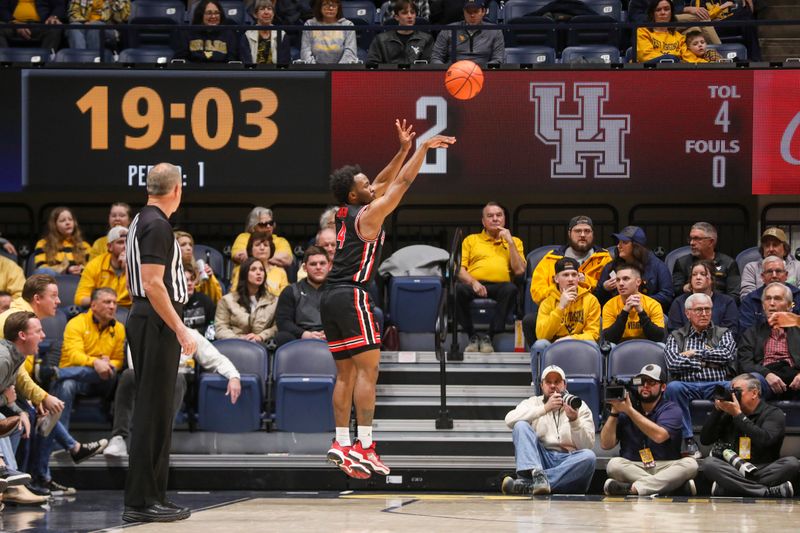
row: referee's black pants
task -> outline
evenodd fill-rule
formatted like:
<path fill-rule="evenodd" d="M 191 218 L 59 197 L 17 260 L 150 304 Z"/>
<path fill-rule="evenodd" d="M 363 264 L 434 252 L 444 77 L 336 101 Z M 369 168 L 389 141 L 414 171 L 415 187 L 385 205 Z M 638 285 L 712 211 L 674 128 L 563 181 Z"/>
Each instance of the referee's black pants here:
<path fill-rule="evenodd" d="M 126 324 L 126 332 L 135 372 L 136 394 L 130 440 L 129 467 L 125 490 L 125 506 L 140 508 L 164 502 L 166 498 L 172 430 L 173 396 L 181 349 L 175 334 L 160 317 L 150 303 L 136 298 Z"/>

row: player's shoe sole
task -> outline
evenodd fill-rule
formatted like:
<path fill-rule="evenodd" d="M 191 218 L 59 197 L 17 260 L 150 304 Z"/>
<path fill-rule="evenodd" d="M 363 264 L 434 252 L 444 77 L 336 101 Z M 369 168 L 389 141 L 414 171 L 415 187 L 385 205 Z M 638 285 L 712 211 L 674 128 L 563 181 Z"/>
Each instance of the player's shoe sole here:
<path fill-rule="evenodd" d="M 348 476 L 355 479 L 368 479 L 371 475 L 369 469 L 345 455 L 341 449 L 331 448 L 327 454 L 327 460 L 339 468 Z"/>
<path fill-rule="evenodd" d="M 349 452 L 349 456 L 354 459 L 354 464 L 359 464 L 375 473 L 382 475 L 388 475 L 390 471 L 389 467 L 382 463 L 377 455 L 373 452 L 362 453 L 353 448 L 351 448 Z"/>

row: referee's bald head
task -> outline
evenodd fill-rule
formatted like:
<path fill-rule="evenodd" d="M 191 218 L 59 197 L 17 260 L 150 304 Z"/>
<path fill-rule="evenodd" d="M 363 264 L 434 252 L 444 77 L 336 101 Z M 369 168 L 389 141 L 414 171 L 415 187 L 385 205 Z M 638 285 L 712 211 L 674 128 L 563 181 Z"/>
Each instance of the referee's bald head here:
<path fill-rule="evenodd" d="M 169 163 L 159 163 L 151 168 L 147 175 L 146 182 L 147 193 L 151 196 L 164 196 L 172 192 L 177 185 L 181 184 L 181 175 L 178 167 Z"/>

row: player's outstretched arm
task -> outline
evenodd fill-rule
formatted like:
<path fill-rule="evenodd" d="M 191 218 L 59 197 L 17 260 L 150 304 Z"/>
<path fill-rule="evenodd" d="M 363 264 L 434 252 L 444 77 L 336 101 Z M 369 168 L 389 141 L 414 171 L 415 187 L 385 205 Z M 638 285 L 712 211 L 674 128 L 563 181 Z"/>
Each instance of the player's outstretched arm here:
<path fill-rule="evenodd" d="M 388 186 L 397 176 L 411 148 L 413 139 L 416 135 L 411 124 L 407 124 L 405 119 L 402 120 L 396 119 L 395 124 L 400 144 L 400 147 L 397 153 L 389 163 L 377 176 L 373 182 L 373 186 L 376 199 L 384 195 Z"/>
<path fill-rule="evenodd" d="M 455 137 L 438 135 L 429 139 L 419 146 L 415 152 L 402 168 L 396 178 L 388 186 L 384 195 L 369 204 L 369 208 L 364 211 L 359 220 L 359 231 L 365 238 L 372 239 L 376 237 L 384 220 L 399 204 L 408 189 L 415 179 L 424 161 L 428 150 L 432 148 L 446 148 L 456 142 Z"/>

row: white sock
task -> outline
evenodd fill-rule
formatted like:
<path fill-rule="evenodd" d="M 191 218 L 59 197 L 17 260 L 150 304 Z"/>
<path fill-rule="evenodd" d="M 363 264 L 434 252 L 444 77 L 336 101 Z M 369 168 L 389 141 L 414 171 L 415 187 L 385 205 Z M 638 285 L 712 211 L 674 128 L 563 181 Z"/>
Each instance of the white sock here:
<path fill-rule="evenodd" d="M 373 442 L 372 435 L 372 426 L 364 426 L 358 425 L 358 440 L 360 441 L 363 448 L 367 448 L 371 447 Z"/>
<path fill-rule="evenodd" d="M 349 427 L 336 427 L 336 439 L 337 443 L 341 446 L 352 446 L 349 431 Z"/>

